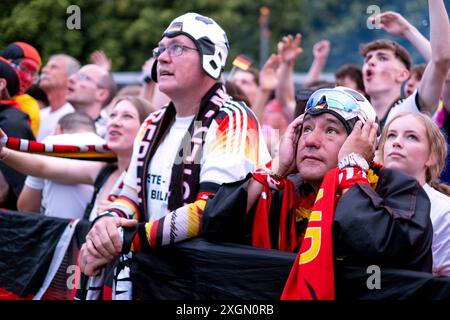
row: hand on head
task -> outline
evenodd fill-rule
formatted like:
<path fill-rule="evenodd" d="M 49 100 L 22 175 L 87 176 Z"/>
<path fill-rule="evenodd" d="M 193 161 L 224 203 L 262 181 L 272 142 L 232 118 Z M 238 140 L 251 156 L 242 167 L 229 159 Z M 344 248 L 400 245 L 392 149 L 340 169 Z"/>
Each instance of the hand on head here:
<path fill-rule="evenodd" d="M 358 119 L 352 131 L 342 146 L 339 152 L 338 156 L 338 160 L 342 160 L 344 158 L 352 152 L 357 153 L 364 157 L 369 164 L 373 159 L 376 147 L 377 137 L 378 124 L 373 121 L 369 120 L 364 124 Z"/>
<path fill-rule="evenodd" d="M 296 155 L 296 147 L 299 138 L 304 116 L 304 113 L 292 121 L 287 128 L 283 136 L 280 141 L 279 150 L 278 156 L 274 157 L 272 164 L 272 168 L 273 172 L 280 175 L 285 176 L 293 172 L 296 167 L 296 163 L 295 159 Z"/>

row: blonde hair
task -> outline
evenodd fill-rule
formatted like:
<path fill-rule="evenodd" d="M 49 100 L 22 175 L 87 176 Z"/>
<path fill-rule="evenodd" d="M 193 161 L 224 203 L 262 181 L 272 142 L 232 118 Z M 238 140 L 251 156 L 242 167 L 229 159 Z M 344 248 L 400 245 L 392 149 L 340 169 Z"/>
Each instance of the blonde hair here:
<path fill-rule="evenodd" d="M 142 123 L 146 118 L 149 114 L 148 110 L 153 110 L 153 105 L 152 107 L 151 103 L 144 99 L 134 96 L 121 96 L 113 99 L 111 103 L 111 107 L 110 112 L 119 102 L 123 101 L 127 101 L 131 103 L 136 109 L 138 113 L 139 117 L 139 121 Z"/>
<path fill-rule="evenodd" d="M 384 145 L 385 145 L 390 124 L 395 120 L 402 117 L 411 116 L 424 125 L 430 149 L 430 156 L 434 156 L 435 162 L 425 170 L 425 180 L 430 186 L 439 191 L 448 195 L 450 195 L 450 186 L 444 184 L 439 181 L 439 177 L 443 170 L 446 164 L 446 160 L 448 149 L 446 140 L 444 135 L 428 115 L 416 112 L 401 112 L 394 116 L 384 128 L 379 143 L 379 148 L 382 164 L 384 161 Z"/>

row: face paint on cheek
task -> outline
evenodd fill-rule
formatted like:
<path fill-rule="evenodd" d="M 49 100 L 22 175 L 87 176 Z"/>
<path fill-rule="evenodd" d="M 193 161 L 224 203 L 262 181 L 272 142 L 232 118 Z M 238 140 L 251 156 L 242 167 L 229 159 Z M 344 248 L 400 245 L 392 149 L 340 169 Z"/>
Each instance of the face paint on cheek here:
<path fill-rule="evenodd" d="M 20 80 L 21 89 L 25 90 L 30 86 L 31 86 L 33 79 L 29 74 L 23 71 L 19 70 L 18 72 Z"/>
<path fill-rule="evenodd" d="M 391 77 L 390 76 L 389 72 L 385 71 L 384 71 L 380 73 L 380 79 L 383 80 L 387 80 Z"/>

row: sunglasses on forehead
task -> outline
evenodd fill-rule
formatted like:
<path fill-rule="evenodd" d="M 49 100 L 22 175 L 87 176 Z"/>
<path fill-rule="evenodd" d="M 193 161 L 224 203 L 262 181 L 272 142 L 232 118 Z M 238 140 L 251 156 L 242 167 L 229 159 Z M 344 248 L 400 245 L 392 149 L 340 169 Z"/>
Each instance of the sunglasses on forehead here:
<path fill-rule="evenodd" d="M 305 108 L 305 113 L 320 113 L 327 109 L 335 112 L 341 116 L 345 120 L 349 120 L 355 118 L 357 118 L 364 122 L 368 120 L 368 118 L 360 104 L 366 101 L 363 96 L 356 92 L 348 90 L 347 91 L 332 89 L 320 89 L 313 93 L 307 102 Z"/>

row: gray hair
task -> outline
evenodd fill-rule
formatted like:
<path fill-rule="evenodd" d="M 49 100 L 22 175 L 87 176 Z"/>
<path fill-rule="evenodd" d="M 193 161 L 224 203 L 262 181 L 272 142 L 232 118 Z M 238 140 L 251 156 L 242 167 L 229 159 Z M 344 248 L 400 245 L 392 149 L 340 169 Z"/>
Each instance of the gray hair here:
<path fill-rule="evenodd" d="M 75 74 L 81 67 L 80 63 L 78 60 L 71 56 L 66 54 L 57 54 L 50 56 L 49 60 L 53 58 L 60 58 L 64 59 L 67 71 L 67 75 L 70 76 L 73 74 Z"/>

